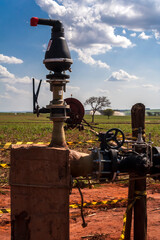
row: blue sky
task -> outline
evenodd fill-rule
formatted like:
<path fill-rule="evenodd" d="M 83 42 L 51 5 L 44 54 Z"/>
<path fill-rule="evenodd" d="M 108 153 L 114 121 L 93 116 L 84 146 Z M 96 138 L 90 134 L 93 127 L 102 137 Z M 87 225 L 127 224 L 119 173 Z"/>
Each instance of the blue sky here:
<path fill-rule="evenodd" d="M 30 17 L 48 18 L 57 19 L 63 22 L 65 29 L 65 34 L 71 53 L 73 61 L 72 70 L 70 74 L 70 83 L 67 84 L 67 91 L 64 96 L 69 98 L 71 94 L 83 103 L 88 98 L 92 96 L 107 96 L 111 102 L 112 109 L 130 109 L 134 103 L 140 102 L 151 108 L 160 108 L 160 35 L 160 0 L 131 0 L 127 1 L 123 0 L 83 0 L 79 1 L 73 0 L 0 0 L 0 111 L 32 111 L 32 77 L 38 80 L 43 78 L 43 82 L 39 97 L 39 102 L 40 106 L 46 106 L 51 99 L 51 94 L 49 90 L 49 85 L 45 82 L 48 71 L 43 64 L 43 61 L 46 47 L 50 38 L 50 27 L 38 25 L 37 27 L 30 27 Z"/>

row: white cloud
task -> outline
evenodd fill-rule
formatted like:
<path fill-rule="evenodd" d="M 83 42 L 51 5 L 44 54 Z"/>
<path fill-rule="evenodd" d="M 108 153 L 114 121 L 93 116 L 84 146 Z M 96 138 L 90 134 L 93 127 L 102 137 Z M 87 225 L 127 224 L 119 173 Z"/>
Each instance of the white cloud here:
<path fill-rule="evenodd" d="M 26 76 L 25 77 L 19 78 L 18 77 L 13 80 L 15 81 L 13 82 L 18 83 L 31 84 L 32 80 L 30 77 Z M 40 80 L 36 80 L 36 82 L 38 81 Z"/>
<path fill-rule="evenodd" d="M 114 81 L 112 82 L 117 81 L 124 81 L 137 80 L 138 78 L 137 76 L 128 74 L 128 73 L 121 69 L 117 72 L 113 72 L 110 77 L 106 80 L 104 81 Z"/>
<path fill-rule="evenodd" d="M 109 93 L 109 90 L 97 88 L 96 90 L 97 92 L 109 95 L 110 91 Z"/>
<path fill-rule="evenodd" d="M 137 34 L 134 32 L 135 33 L 131 33 L 130 36 L 132 37 L 136 37 Z"/>
<path fill-rule="evenodd" d="M 79 1 L 75 0 L 34 0 L 41 8 L 43 10 L 48 13 L 49 17 L 55 19 L 59 19 L 63 22 L 65 29 L 65 35 L 71 50 L 77 52 L 79 60 L 92 66 L 97 66 L 105 69 L 109 69 L 109 64 L 101 60 L 94 56 L 95 55 L 105 54 L 112 49 L 116 47 L 127 48 L 135 46 L 129 38 L 125 35 L 127 30 L 134 31 L 130 35 L 130 37 L 137 37 L 140 39 L 148 40 L 154 36 L 158 40 L 160 35 L 160 1 L 156 0 L 135 0 L 131 1 L 121 0 L 83 0 Z M 122 28 L 122 34 L 116 34 L 116 28 Z M 159 44 L 159 41 L 156 43 Z"/>
<path fill-rule="evenodd" d="M 107 3 L 103 0 L 97 3 L 98 2 L 94 0 L 90 1 L 62 0 L 64 1 L 44 0 L 35 0 L 38 5 L 45 11 L 47 12 L 50 18 L 57 19 L 61 19 L 65 26 L 65 34 L 68 41 L 71 49 L 77 52 L 80 60 L 87 64 L 100 66 L 99 67 L 108 69 L 109 65 L 99 60 L 95 60 L 93 56 L 94 55 L 104 54 L 108 51 L 115 47 L 119 47 L 126 48 L 134 46 L 129 39 L 124 36 L 118 35 L 115 34 L 115 28 L 102 20 L 102 13 L 105 12 Z M 111 3 L 110 1 L 107 2 Z"/>
<path fill-rule="evenodd" d="M 42 46 L 43 50 L 43 52 L 45 52 L 47 48 L 47 44 L 45 42 Z"/>
<path fill-rule="evenodd" d="M 153 88 L 153 85 L 151 84 L 146 84 L 142 85 L 144 88 Z"/>
<path fill-rule="evenodd" d="M 147 35 L 143 32 L 140 34 L 139 34 L 138 38 L 140 38 L 144 40 L 147 40 L 153 37 L 148 35 Z"/>
<path fill-rule="evenodd" d="M 0 95 L 0 99 L 11 99 L 11 96 L 9 94 L 5 92 L 3 95 Z"/>
<path fill-rule="evenodd" d="M 23 63 L 23 60 L 17 58 L 12 56 L 11 57 L 3 55 L 4 54 L 0 54 L 0 63 L 15 64 L 19 64 Z"/>
<path fill-rule="evenodd" d="M 110 25 L 115 26 L 122 26 L 127 29 L 137 31 L 143 31 L 155 29 L 159 29 L 160 15 L 160 2 L 155 0 L 143 0 L 135 1 L 137 0 L 132 1 L 120 0 L 122 1 L 117 0 L 111 1 L 113 0 L 108 0 L 106 4 L 104 0 L 103 5 L 101 9 L 101 18 L 103 22 L 105 22 Z"/>
<path fill-rule="evenodd" d="M 99 68 L 104 68 L 109 69 L 109 65 L 99 60 L 92 59 L 94 58 L 89 54 L 87 50 L 86 51 L 84 50 L 78 49 L 74 49 L 78 54 L 78 56 L 79 60 L 80 60 L 85 63 L 91 65 L 95 65 L 101 67 Z"/>
<path fill-rule="evenodd" d="M 157 92 L 160 90 L 160 87 L 155 85 L 149 84 L 143 84 L 142 87 L 147 89 L 150 90 Z"/>
<path fill-rule="evenodd" d="M 74 92 L 74 93 L 79 91 L 80 89 L 80 87 L 75 86 L 67 85 L 67 90 Z"/>
<path fill-rule="evenodd" d="M 69 30 L 70 27 L 73 31 L 73 36 L 76 31 L 82 34 L 86 38 L 86 33 L 94 37 L 94 33 L 98 32 L 98 26 L 103 25 L 103 31 L 102 28 L 100 33 L 98 42 L 104 34 L 107 34 L 108 30 L 108 26 L 122 27 L 125 29 L 140 31 L 146 31 L 155 29 L 160 31 L 159 21 L 160 23 L 160 4 L 159 0 L 141 0 L 137 1 L 115 0 L 102 0 L 98 1 L 94 0 L 85 0 L 80 1 L 74 0 L 65 0 L 61 1 L 47 0 L 35 0 L 38 5 L 45 11 L 48 13 L 50 18 L 56 19 L 61 18 L 66 25 Z M 83 31 L 87 29 L 89 31 Z"/>
<path fill-rule="evenodd" d="M 29 92 L 22 89 L 19 89 L 15 87 L 8 84 L 6 84 L 6 90 L 10 92 L 12 92 L 18 94 L 24 94 L 22 95 L 26 94 L 29 94 Z"/>
<path fill-rule="evenodd" d="M 50 15 L 55 15 L 64 16 L 66 12 L 66 10 L 64 6 L 60 5 L 55 1 L 49 0 L 36 0 L 37 4 L 45 11 Z"/>
<path fill-rule="evenodd" d="M 0 66 L 0 81 L 3 82 L 12 84 L 12 85 L 16 83 L 30 84 L 32 83 L 32 79 L 30 77 L 26 76 L 20 78 L 15 76 L 15 75 L 9 72 L 6 67 L 2 66 L 1 64 Z M 39 80 L 35 79 L 35 82 L 39 82 Z"/>
<path fill-rule="evenodd" d="M 117 92 L 121 93 L 122 91 L 122 89 L 117 89 Z"/>
<path fill-rule="evenodd" d="M 154 35 L 156 40 L 159 40 L 160 38 L 160 32 L 156 30 L 153 30 Z"/>
<path fill-rule="evenodd" d="M 14 74 L 10 73 L 7 69 L 7 68 L 1 65 L 0 66 L 0 81 L 5 82 L 9 80 L 7 79 L 13 79 L 15 77 Z"/>

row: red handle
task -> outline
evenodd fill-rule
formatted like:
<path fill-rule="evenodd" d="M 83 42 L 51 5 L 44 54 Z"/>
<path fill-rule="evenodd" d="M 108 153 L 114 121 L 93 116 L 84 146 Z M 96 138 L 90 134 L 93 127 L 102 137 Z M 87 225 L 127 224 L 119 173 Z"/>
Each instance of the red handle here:
<path fill-rule="evenodd" d="M 37 26 L 38 22 L 39 22 L 39 18 L 35 17 L 32 17 L 30 20 L 30 25 L 33 26 Z"/>

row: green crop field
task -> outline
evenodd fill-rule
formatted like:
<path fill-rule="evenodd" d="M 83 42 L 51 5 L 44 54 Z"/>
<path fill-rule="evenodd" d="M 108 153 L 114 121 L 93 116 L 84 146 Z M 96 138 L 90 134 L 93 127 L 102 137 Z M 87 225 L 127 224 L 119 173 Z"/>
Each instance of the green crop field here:
<path fill-rule="evenodd" d="M 0 142 L 3 143 L 9 142 L 16 143 L 17 141 L 28 142 L 49 142 L 51 138 L 52 130 L 52 123 L 48 117 L 48 115 L 44 114 L 37 118 L 36 115 L 29 113 L 20 113 L 16 114 L 12 113 L 0 113 Z M 131 116 L 112 116 L 109 120 L 107 116 L 100 116 L 95 116 L 95 124 L 92 124 L 92 127 L 98 132 L 105 132 L 111 128 L 115 127 L 119 128 L 123 131 L 126 136 L 132 132 L 131 127 Z M 152 116 L 150 117 L 146 117 L 145 121 L 146 133 L 146 141 L 147 139 L 148 135 L 151 131 L 152 136 L 152 140 L 156 146 L 160 146 L 160 116 Z M 84 141 L 97 138 L 89 129 L 87 126 L 84 131 L 79 131 L 78 129 L 68 130 L 66 132 L 66 141 Z M 85 115 L 85 120 L 91 124 L 91 115 Z"/>

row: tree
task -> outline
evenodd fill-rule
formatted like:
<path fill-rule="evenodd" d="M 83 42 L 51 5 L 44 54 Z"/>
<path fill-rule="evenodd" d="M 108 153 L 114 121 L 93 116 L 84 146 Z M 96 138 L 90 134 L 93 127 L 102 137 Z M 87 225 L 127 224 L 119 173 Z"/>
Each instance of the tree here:
<path fill-rule="evenodd" d="M 149 116 L 152 116 L 153 115 L 152 112 L 147 112 L 148 117 Z"/>
<path fill-rule="evenodd" d="M 96 112 L 97 111 L 101 110 L 105 107 L 109 107 L 111 103 L 110 102 L 107 98 L 107 97 L 104 96 L 100 97 L 93 97 L 95 96 L 91 97 L 85 101 L 84 105 L 90 105 L 92 110 L 92 123 L 94 123 L 94 116 Z"/>
<path fill-rule="evenodd" d="M 114 112 L 112 109 L 107 109 L 103 111 L 103 114 L 107 116 L 108 116 L 108 120 L 110 116 L 112 116 Z"/>

